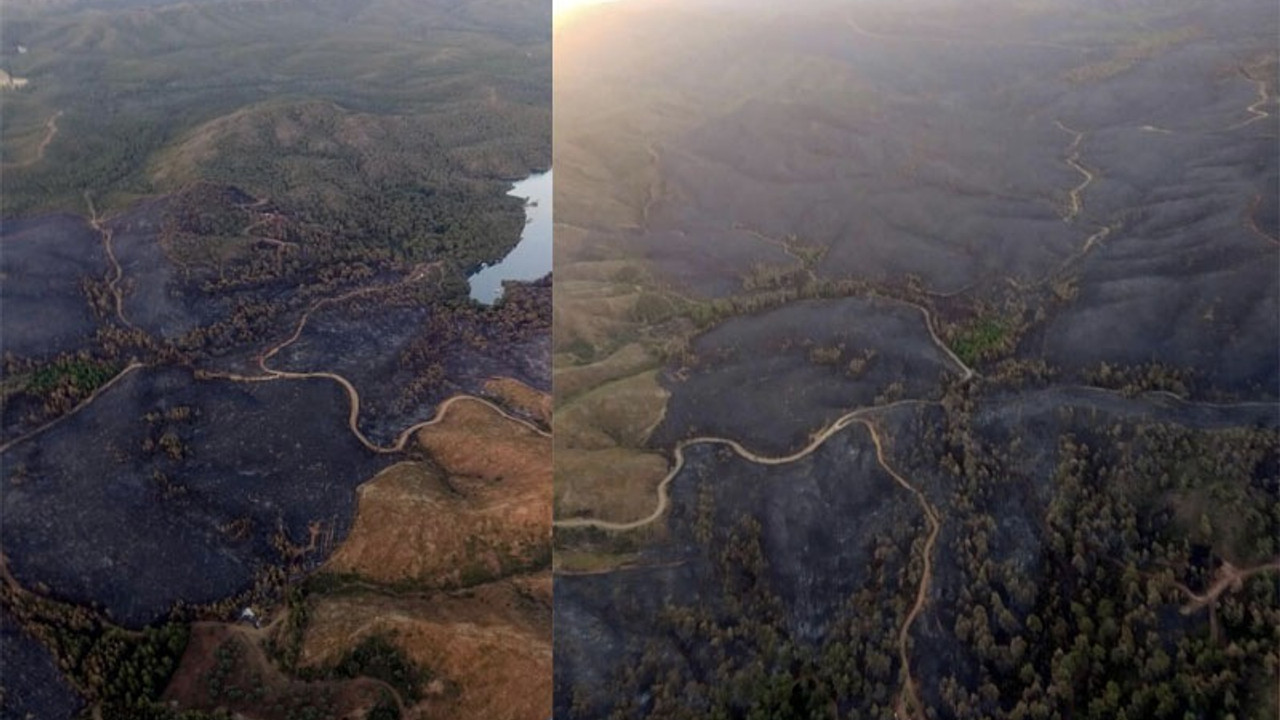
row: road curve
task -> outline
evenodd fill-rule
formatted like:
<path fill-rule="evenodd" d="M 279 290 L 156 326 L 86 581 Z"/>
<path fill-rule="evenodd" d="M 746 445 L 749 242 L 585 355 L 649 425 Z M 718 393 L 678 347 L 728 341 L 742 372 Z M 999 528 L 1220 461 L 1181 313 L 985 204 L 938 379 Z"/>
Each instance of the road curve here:
<path fill-rule="evenodd" d="M 1186 595 L 1189 602 L 1180 609 L 1181 614 L 1188 615 L 1213 602 L 1225 591 L 1234 586 L 1238 587 L 1244 580 L 1256 574 L 1273 571 L 1280 571 L 1280 556 L 1270 561 L 1250 568 L 1238 568 L 1226 562 L 1216 571 L 1215 580 L 1209 588 L 1203 593 L 1195 593 L 1182 583 L 1175 583 L 1176 587 Z"/>
<path fill-rule="evenodd" d="M 394 454 L 402 451 L 417 430 L 437 423 L 443 420 L 449 408 L 457 402 L 466 401 L 482 404 L 507 419 L 518 423 L 544 437 L 550 437 L 550 433 L 534 423 L 510 413 L 494 403 L 482 398 L 465 394 L 451 396 L 439 404 L 432 419 L 415 424 L 402 431 L 391 446 L 380 446 L 370 440 L 359 428 L 360 396 L 354 385 L 343 376 L 330 372 L 294 372 L 273 369 L 267 363 L 268 359 L 299 338 L 311 313 L 326 304 L 385 288 L 379 287 L 353 291 L 342 296 L 318 300 L 302 317 L 294 331 L 289 337 L 272 347 L 258 359 L 263 375 L 250 375 L 195 369 L 193 375 L 198 380 L 220 379 L 236 382 L 265 382 L 281 380 L 327 379 L 341 385 L 349 398 L 348 426 L 359 442 L 369 451 L 379 454 Z M 0 445 L 0 454 L 19 444 L 31 439 L 81 411 L 127 375 L 149 365 L 135 360 L 69 411 L 43 425 Z M 401 284 L 422 279 L 430 269 L 440 263 L 433 263 L 411 273 Z"/>
<path fill-rule="evenodd" d="M 910 670 L 910 629 L 926 604 L 932 576 L 932 553 L 941 528 L 940 517 L 923 492 L 894 469 L 886 457 L 882 436 L 876 425 L 865 417 L 869 414 L 911 404 L 931 404 L 920 400 L 901 400 L 891 404 L 863 408 L 844 415 L 815 436 L 805 448 L 786 456 L 776 457 L 761 456 L 747 449 L 735 440 L 716 437 L 698 437 L 683 441 L 675 447 L 675 464 L 657 487 L 658 504 L 651 514 L 636 521 L 621 523 L 585 518 L 575 518 L 553 522 L 555 527 L 566 528 L 590 527 L 611 531 L 626 531 L 640 528 L 657 520 L 665 513 L 670 503 L 668 487 L 684 466 L 684 449 L 695 444 L 713 444 L 727 446 L 744 459 L 762 465 L 781 465 L 801 460 L 815 451 L 836 433 L 856 422 L 861 424 L 868 430 L 874 446 L 878 464 L 899 485 L 911 493 L 919 504 L 930 528 L 922 549 L 922 574 L 914 602 L 899 631 L 898 644 L 903 688 L 894 712 L 901 718 L 925 718 L 925 713 Z"/>
<path fill-rule="evenodd" d="M 1245 109 L 1252 117 L 1232 125 L 1226 129 L 1232 130 L 1244 127 L 1264 118 L 1270 117 L 1270 113 L 1260 108 L 1271 100 L 1270 99 L 1266 81 L 1257 79 L 1244 67 L 1237 68 L 1241 75 L 1251 82 L 1255 84 L 1258 95 L 1257 100 Z"/>
<path fill-rule="evenodd" d="M 418 281 L 424 278 L 431 269 L 441 269 L 441 260 L 417 268 L 400 281 L 387 285 L 381 285 L 357 289 L 338 296 L 316 300 L 301 316 L 292 334 L 268 349 L 258 358 L 259 367 L 266 373 L 273 374 L 280 373 L 267 367 L 266 362 L 279 352 L 299 339 L 311 315 L 321 308 L 331 304 L 336 304 L 358 296 L 382 292 L 403 285 Z"/>
<path fill-rule="evenodd" d="M 910 301 L 897 299 L 897 301 L 910 305 L 920 311 L 925 321 L 925 326 L 934 344 L 940 349 L 963 371 L 961 381 L 966 382 L 977 375 L 976 371 L 962 361 L 938 335 L 935 331 L 932 314 L 927 308 L 922 305 Z"/>
<path fill-rule="evenodd" d="M 441 263 L 437 261 L 416 269 L 400 281 L 391 285 L 358 289 L 336 297 L 318 300 L 301 316 L 294 330 L 288 337 L 267 349 L 257 360 L 263 375 L 252 375 L 196 370 L 196 377 L 200 379 L 221 379 L 239 382 L 261 382 L 284 380 L 326 379 L 337 383 L 345 390 L 349 400 L 348 427 L 357 440 L 369 451 L 379 454 L 392 454 L 402 452 L 415 432 L 443 420 L 449 408 L 456 402 L 467 401 L 482 404 L 506 418 L 521 424 L 546 438 L 551 434 L 529 421 L 511 414 L 493 402 L 471 395 L 461 394 L 449 397 L 438 406 L 434 418 L 413 425 L 402 431 L 391 446 L 381 446 L 371 441 L 359 428 L 360 406 L 361 402 L 359 392 L 353 384 L 340 374 L 325 371 L 297 372 L 276 369 L 267 364 L 271 358 L 299 339 L 312 313 L 326 305 L 341 302 L 357 296 L 384 291 L 390 288 L 424 279 L 431 270 L 440 268 Z"/>
<path fill-rule="evenodd" d="M 899 631 L 898 642 L 902 691 L 895 705 L 895 715 L 900 718 L 925 720 L 928 716 L 917 691 L 910 667 L 910 629 L 927 603 L 928 593 L 932 578 L 932 553 L 941 529 L 941 519 L 935 508 L 929 502 L 922 491 L 893 469 L 886 459 L 881 434 L 872 422 L 859 417 L 856 421 L 862 424 L 868 429 L 874 445 L 878 463 L 899 485 L 910 492 L 918 502 L 929 526 L 929 531 L 921 551 L 922 573 L 914 602 Z"/>
<path fill-rule="evenodd" d="M 776 247 L 799 264 L 800 267 L 811 281 L 816 281 L 817 277 L 809 262 L 802 256 L 797 254 L 791 244 L 781 239 L 769 236 L 744 224 L 734 222 L 729 229 L 746 233 L 767 244 Z"/>
<path fill-rule="evenodd" d="M 1070 210 L 1064 218 L 1065 222 L 1070 222 L 1083 211 L 1083 204 L 1082 193 L 1095 179 L 1096 175 L 1079 162 L 1079 152 L 1078 148 L 1084 137 L 1084 133 L 1068 127 L 1059 120 L 1055 120 L 1055 125 L 1063 131 L 1073 135 L 1073 139 L 1066 149 L 1066 155 L 1064 162 L 1082 175 L 1084 179 L 1076 186 L 1069 191 Z"/>
<path fill-rule="evenodd" d="M 651 513 L 643 518 L 628 522 L 616 522 L 592 518 L 572 518 L 554 521 L 554 526 L 564 528 L 577 528 L 590 527 L 611 531 L 629 531 L 651 524 L 663 516 L 669 505 L 669 485 L 683 468 L 685 460 L 684 453 L 685 448 L 698 444 L 722 445 L 728 447 L 741 457 L 753 463 L 770 466 L 788 464 L 802 459 L 813 453 L 835 434 L 860 418 L 873 413 L 913 404 L 933 404 L 929 401 L 906 399 L 883 405 L 866 407 L 845 414 L 814 436 L 807 446 L 789 455 L 773 457 L 759 455 L 749 450 L 736 440 L 712 436 L 701 436 L 687 439 L 678 443 L 674 450 L 674 464 L 657 487 L 657 505 Z"/>
<path fill-rule="evenodd" d="M 37 146 L 35 155 L 29 159 L 19 162 L 4 163 L 2 167 L 6 169 L 23 169 L 34 165 L 43 160 L 47 148 L 58 133 L 57 119 L 63 114 L 63 110 L 58 110 L 45 122 L 46 134 Z"/>
<path fill-rule="evenodd" d="M 111 230 L 103 225 L 104 219 L 99 217 L 91 197 L 90 191 L 85 190 L 83 196 L 88 206 L 90 217 L 90 225 L 101 235 L 104 251 L 112 267 L 112 276 L 108 281 L 108 288 L 113 296 L 116 314 L 121 323 L 131 329 L 137 329 L 135 325 L 127 319 L 123 306 L 123 293 L 120 288 L 120 284 L 123 278 L 123 269 L 114 252 L 112 240 L 114 235 Z"/>

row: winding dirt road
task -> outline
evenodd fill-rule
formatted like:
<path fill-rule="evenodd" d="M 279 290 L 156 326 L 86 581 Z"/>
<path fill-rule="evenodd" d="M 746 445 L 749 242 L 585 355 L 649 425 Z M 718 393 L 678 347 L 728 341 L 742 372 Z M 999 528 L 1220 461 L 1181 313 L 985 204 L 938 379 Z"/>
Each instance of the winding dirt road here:
<path fill-rule="evenodd" d="M 58 133 L 57 119 L 63 114 L 63 110 L 57 110 L 45 123 L 46 132 L 41 141 L 37 146 L 35 155 L 25 161 L 6 163 L 1 167 L 5 169 L 21 169 L 30 167 L 43 160 L 47 148 Z"/>
<path fill-rule="evenodd" d="M 1117 222 L 1116 224 L 1096 226 L 1095 232 L 1088 237 L 1080 248 L 1067 257 L 1053 270 L 1048 273 L 1039 281 L 1030 287 L 1042 287 L 1062 277 L 1066 271 L 1086 257 L 1095 247 L 1103 242 L 1113 232 L 1121 226 Z"/>
<path fill-rule="evenodd" d="M 886 460 L 881 433 L 871 421 L 861 418 L 855 420 L 867 428 L 874 444 L 878 463 L 900 486 L 912 493 L 918 502 L 929 526 L 929 531 L 921 551 L 922 573 L 915 600 L 899 631 L 898 639 L 902 692 L 895 704 L 895 715 L 900 718 L 926 720 L 926 711 L 918 693 L 910 667 L 910 630 L 927 602 L 928 592 L 932 579 L 932 555 L 941 527 L 941 520 L 936 510 L 928 501 L 923 492 L 895 470 Z"/>
<path fill-rule="evenodd" d="M 935 508 L 930 504 L 922 491 L 894 469 L 887 460 L 881 431 L 865 416 L 897 407 L 916 404 L 932 404 L 928 401 L 908 399 L 880 406 L 861 408 L 843 416 L 815 436 L 807 446 L 792 454 L 779 457 L 761 456 L 747 449 L 735 440 L 717 437 L 697 437 L 680 442 L 675 449 L 673 466 L 657 488 L 658 505 L 651 514 L 638 520 L 623 523 L 587 518 L 573 518 L 554 522 L 555 528 L 595 528 L 610 531 L 630 531 L 654 522 L 664 515 L 670 504 L 669 486 L 685 465 L 684 449 L 695 444 L 710 444 L 726 446 L 746 460 L 763 465 L 781 465 L 798 461 L 813 453 L 835 434 L 856 422 L 867 428 L 874 445 L 878 464 L 899 485 L 911 493 L 919 504 L 929 526 L 929 531 L 921 551 L 922 573 L 915 600 L 899 631 L 898 641 L 902 678 L 902 692 L 897 701 L 895 712 L 900 718 L 925 718 L 925 711 L 910 670 L 910 630 L 927 602 L 929 588 L 932 580 L 932 553 L 941 528 L 941 520 Z"/>
<path fill-rule="evenodd" d="M 1054 120 L 1055 124 L 1059 129 L 1072 135 L 1072 140 L 1065 150 L 1064 162 L 1083 176 L 1083 180 L 1068 192 L 1069 207 L 1063 218 L 1064 222 L 1072 222 L 1084 212 L 1083 192 L 1092 184 L 1097 177 L 1095 173 L 1079 162 L 1079 146 L 1086 134 L 1070 128 L 1059 120 Z M 1095 231 L 1087 237 L 1081 247 L 1062 261 L 1059 265 L 1030 287 L 1042 287 L 1062 277 L 1067 270 L 1083 259 L 1114 232 L 1120 228 L 1120 223 L 1111 223 L 1104 225 L 1095 225 Z M 1026 289 L 1019 284 L 1015 283 L 1015 287 Z"/>
<path fill-rule="evenodd" d="M 1280 571 L 1280 556 L 1268 562 L 1249 568 L 1238 568 L 1228 562 L 1224 562 L 1216 571 L 1213 583 L 1202 593 L 1195 593 L 1182 583 L 1176 583 L 1176 587 L 1188 597 L 1188 603 L 1181 608 L 1180 613 L 1187 616 L 1216 601 L 1219 596 L 1229 589 L 1239 589 L 1245 579 L 1257 574 L 1273 571 Z"/>
<path fill-rule="evenodd" d="M 1069 223 L 1083 211 L 1082 193 L 1095 179 L 1095 174 L 1079 162 L 1079 146 L 1086 134 L 1070 128 L 1058 120 L 1054 120 L 1055 124 L 1059 129 L 1072 135 L 1073 139 L 1065 151 L 1066 156 L 1064 161 L 1083 176 L 1083 181 L 1069 191 L 1069 197 L 1070 209 L 1063 219 Z"/>
<path fill-rule="evenodd" d="M 440 422 L 444 419 L 450 407 L 458 402 L 473 402 L 483 405 L 507 419 L 516 422 L 545 437 L 550 437 L 550 433 L 527 420 L 511 414 L 499 406 L 485 399 L 475 396 L 463 394 L 451 396 L 438 405 L 433 418 L 410 426 L 401 432 L 390 446 L 380 446 L 373 442 L 359 429 L 358 422 L 360 411 L 360 395 L 354 385 L 343 376 L 329 372 L 292 372 L 267 369 L 265 375 L 247 375 L 199 370 L 195 370 L 195 378 L 203 380 L 225 380 L 235 382 L 269 382 L 281 380 L 297 380 L 326 379 L 341 385 L 348 396 L 349 402 L 348 427 L 357 440 L 368 450 L 376 454 L 394 454 L 402 452 L 417 431 Z"/>
<path fill-rule="evenodd" d="M 365 449 L 378 454 L 392 454 L 402 452 L 418 429 L 442 422 L 452 404 L 463 401 L 479 403 L 510 420 L 516 422 L 545 437 L 551 434 L 534 423 L 510 413 L 496 404 L 479 397 L 461 394 L 447 398 L 438 406 L 432 419 L 412 425 L 401 432 L 391 446 L 380 446 L 373 442 L 359 429 L 360 393 L 351 382 L 339 374 L 325 371 L 295 372 L 274 369 L 267 364 L 269 359 L 299 339 L 312 313 L 323 307 L 362 295 L 385 291 L 394 287 L 424 279 L 432 269 L 440 269 L 441 263 L 437 261 L 417 268 L 402 280 L 391 285 L 357 289 L 340 296 L 318 300 L 302 315 L 294 330 L 288 337 L 266 350 L 258 359 L 262 375 L 247 375 L 197 369 L 193 374 L 197 380 L 218 379 L 239 382 L 265 382 L 281 380 L 325 379 L 338 383 L 349 397 L 348 427 Z M 81 411 L 127 375 L 148 365 L 134 361 L 65 414 L 0 446 L 0 455 L 16 445 L 33 438 Z M 89 204 L 93 226 L 103 233 L 109 251 L 110 231 L 102 227 L 87 191 L 84 196 Z M 115 282 L 120 279 L 120 267 L 111 255 L 117 272 Z M 113 285 L 120 311 L 120 296 Z M 134 328 L 122 315 L 121 320 Z"/>
<path fill-rule="evenodd" d="M 592 518 L 572 518 L 554 521 L 554 526 L 564 528 L 583 528 L 588 527 L 617 532 L 634 530 L 653 523 L 664 515 L 670 503 L 668 487 L 683 468 L 685 461 L 684 450 L 692 445 L 703 444 L 720 445 L 728 447 L 741 457 L 756 464 L 771 466 L 789 464 L 802 459 L 813 453 L 835 434 L 865 415 L 913 404 L 933 404 L 929 401 L 907 399 L 884 405 L 864 407 L 844 415 L 812 437 L 810 443 L 803 448 L 789 455 L 773 457 L 756 454 L 734 439 L 711 436 L 701 436 L 687 439 L 678 443 L 674 450 L 674 464 L 657 486 L 657 505 L 651 513 L 643 518 L 628 522 L 616 522 Z"/>
<path fill-rule="evenodd" d="M 586 518 L 577 518 L 555 521 L 553 526 L 563 528 L 578 528 L 589 527 L 611 531 L 628 531 L 646 526 L 663 516 L 670 504 L 669 486 L 685 465 L 684 449 L 694 444 L 709 444 L 726 446 L 748 461 L 763 465 L 782 465 L 798 461 L 810 455 L 834 435 L 854 423 L 862 424 L 868 431 L 873 443 L 878 464 L 900 486 L 912 494 L 921 508 L 930 529 L 921 550 L 922 574 L 914 602 L 899 631 L 898 642 L 903 687 L 894 711 L 902 718 L 925 718 L 925 712 L 910 671 L 910 630 L 927 602 L 929 588 L 932 580 L 932 553 L 941 528 L 941 520 L 936 510 L 929 502 L 922 491 L 894 469 L 886 457 L 882 433 L 867 415 L 901 406 L 932 403 L 928 401 L 908 399 L 884 405 L 863 408 L 844 415 L 814 437 L 807 446 L 792 454 L 779 457 L 761 456 L 747 449 L 737 441 L 718 437 L 697 437 L 683 441 L 675 447 L 675 464 L 657 487 L 658 505 L 650 515 L 635 521 L 622 523 Z"/>
<path fill-rule="evenodd" d="M 1245 67 L 1239 67 L 1239 72 L 1243 77 L 1255 84 L 1258 96 L 1257 100 L 1245 109 L 1252 117 L 1230 126 L 1226 129 L 1232 130 L 1244 127 L 1270 116 L 1270 112 L 1260 109 L 1271 101 L 1266 81 L 1255 78 Z"/>
<path fill-rule="evenodd" d="M 267 223 L 279 221 L 281 217 L 275 213 L 262 213 L 263 216 L 247 225 L 240 234 L 253 240 L 274 247 L 275 251 L 276 268 L 278 273 L 283 273 L 283 263 L 285 250 L 297 250 L 298 243 L 252 234 L 256 228 Z M 249 208 L 260 207 L 266 202 L 265 198 L 256 202 Z"/>
<path fill-rule="evenodd" d="M 120 288 L 120 284 L 123 278 L 123 270 L 114 252 L 112 240 L 114 235 L 111 230 L 103 225 L 104 219 L 98 216 L 89 191 L 85 190 L 83 194 L 89 210 L 91 226 L 100 234 L 105 252 L 112 267 L 112 275 L 108 280 L 108 287 L 113 296 L 117 318 L 127 327 L 131 329 L 137 329 L 135 325 L 127 319 L 123 306 L 123 293 Z"/>
<path fill-rule="evenodd" d="M 326 379 L 337 383 L 345 390 L 349 400 L 348 427 L 357 440 L 368 450 L 377 454 L 393 454 L 402 452 L 417 431 L 425 427 L 441 422 L 445 417 L 449 408 L 457 402 L 464 401 L 479 403 L 508 419 L 521 424 L 544 437 L 550 437 L 550 433 L 529 421 L 509 413 L 498 405 L 479 397 L 461 394 L 448 398 L 439 405 L 433 418 L 413 425 L 402 431 L 391 446 L 381 446 L 371 441 L 358 427 L 361 402 L 359 392 L 351 382 L 340 374 L 324 371 L 294 372 L 272 368 L 268 363 L 271 358 L 300 338 L 311 315 L 320 308 L 359 296 L 379 292 L 424 279 L 432 269 L 439 269 L 442 264 L 438 261 L 417 268 L 402 280 L 391 285 L 357 289 L 340 296 L 318 300 L 304 312 L 291 335 L 266 350 L 257 360 L 263 375 L 248 375 L 198 370 L 194 373 L 197 379 L 220 379 L 238 382 L 266 382 L 280 380 Z"/>
<path fill-rule="evenodd" d="M 961 381 L 966 382 L 977 375 L 976 371 L 963 362 L 939 336 L 935 331 L 932 314 L 926 307 L 907 300 L 894 299 L 895 301 L 907 304 L 920 311 L 925 321 L 925 325 L 934 344 L 945 354 L 950 358 L 953 363 L 963 371 Z"/>
<path fill-rule="evenodd" d="M 733 223 L 729 229 L 743 232 L 779 249 L 799 264 L 811 281 L 816 281 L 817 277 L 811 266 L 811 262 L 796 252 L 792 245 L 784 240 L 770 236 L 740 223 Z"/>
<path fill-rule="evenodd" d="M 867 428 L 874 445 L 878 464 L 901 487 L 911 493 L 920 507 L 929 528 L 921 551 L 922 573 L 913 604 L 899 630 L 897 640 L 901 671 L 902 692 L 895 702 L 895 716 L 904 720 L 922 720 L 928 716 L 910 669 L 910 632 L 926 605 L 932 580 L 932 557 L 942 525 L 941 516 L 922 491 L 894 469 L 886 457 L 883 435 L 869 416 L 901 406 L 934 404 L 930 401 L 907 399 L 884 405 L 861 408 L 843 416 L 814 436 L 808 445 L 792 454 L 776 457 L 763 456 L 749 450 L 736 440 L 710 436 L 690 438 L 677 444 L 674 451 L 674 464 L 657 486 L 657 506 L 648 516 L 629 522 L 615 522 L 591 518 L 573 518 L 555 521 L 553 525 L 559 528 L 592 528 L 614 532 L 624 532 L 642 528 L 660 519 L 670 506 L 669 486 L 685 465 L 685 449 L 696 444 L 724 445 L 746 460 L 763 465 L 782 465 L 798 461 L 813 453 L 836 433 L 856 422 Z M 1155 391 L 1143 395 L 1161 397 L 1182 404 L 1221 407 L 1271 406 L 1275 403 L 1197 403 L 1167 392 Z M 1242 575 L 1221 578 L 1206 594 L 1215 597 L 1233 582 L 1238 582 Z M 1116 391 L 1087 386 L 1080 387 L 1108 394 L 1120 394 Z M 1272 564 L 1245 571 L 1250 574 L 1272 569 Z M 1186 591 L 1195 600 L 1201 598 Z"/>

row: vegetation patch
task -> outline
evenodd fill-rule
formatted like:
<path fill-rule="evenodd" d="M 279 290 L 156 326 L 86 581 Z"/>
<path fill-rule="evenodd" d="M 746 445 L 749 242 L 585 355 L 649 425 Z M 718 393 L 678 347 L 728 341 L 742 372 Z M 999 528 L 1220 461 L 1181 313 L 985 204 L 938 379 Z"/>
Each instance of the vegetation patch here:
<path fill-rule="evenodd" d="M 341 678 L 369 677 L 385 682 L 396 690 L 407 700 L 416 701 L 421 697 L 421 686 L 432 678 L 430 672 L 417 666 L 396 643 L 384 635 L 370 635 L 345 653 L 328 671 L 331 676 Z"/>
<path fill-rule="evenodd" d="M 1009 326 L 1001 319 L 985 317 L 979 319 L 955 332 L 952 349 L 960 359 L 968 365 L 973 365 L 991 358 L 1008 349 L 1011 333 Z"/>
<path fill-rule="evenodd" d="M 172 622 L 134 632 L 125 630 L 111 623 L 93 611 L 53 600 L 22 589 L 10 582 L 5 582 L 0 593 L 0 605 L 15 617 L 20 625 L 47 648 L 74 688 L 91 703 L 101 704 L 106 715 L 113 717 L 128 717 L 131 712 L 144 710 L 159 699 L 179 663 L 188 642 L 189 630 L 184 623 Z"/>

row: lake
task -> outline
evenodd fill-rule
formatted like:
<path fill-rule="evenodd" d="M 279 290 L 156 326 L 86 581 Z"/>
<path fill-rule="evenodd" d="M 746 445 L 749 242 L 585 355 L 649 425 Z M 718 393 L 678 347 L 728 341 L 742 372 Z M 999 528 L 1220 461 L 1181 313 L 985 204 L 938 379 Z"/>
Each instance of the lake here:
<path fill-rule="evenodd" d="M 469 277 L 470 296 L 482 304 L 490 305 L 502 296 L 504 280 L 535 280 L 543 277 L 552 270 L 552 170 L 536 174 L 518 182 L 508 194 L 526 199 L 526 221 L 519 243 L 501 261 L 481 269 Z"/>

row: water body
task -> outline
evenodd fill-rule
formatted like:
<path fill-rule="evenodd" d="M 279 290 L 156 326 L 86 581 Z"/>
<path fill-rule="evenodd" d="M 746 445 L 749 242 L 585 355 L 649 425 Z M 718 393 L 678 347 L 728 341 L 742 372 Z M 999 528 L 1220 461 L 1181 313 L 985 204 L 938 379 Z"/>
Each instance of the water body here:
<path fill-rule="evenodd" d="M 470 296 L 482 304 L 490 305 L 502 296 L 504 280 L 537 280 L 552 270 L 552 170 L 545 173 L 532 175 L 516 184 L 508 194 L 526 199 L 526 222 L 519 244 L 499 262 L 483 268 L 469 277 Z"/>

